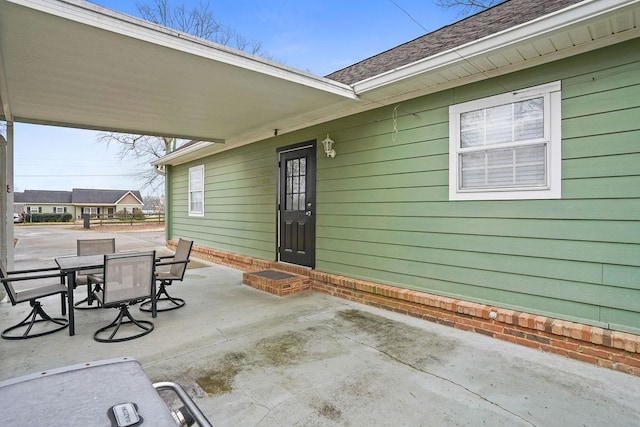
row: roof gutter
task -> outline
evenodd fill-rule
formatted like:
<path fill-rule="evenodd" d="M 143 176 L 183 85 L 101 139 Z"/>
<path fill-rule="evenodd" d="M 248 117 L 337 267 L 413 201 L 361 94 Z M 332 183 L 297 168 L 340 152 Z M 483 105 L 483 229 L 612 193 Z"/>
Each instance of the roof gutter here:
<path fill-rule="evenodd" d="M 184 148 L 179 148 L 151 162 L 152 166 L 156 167 L 156 170 L 162 174 L 164 174 L 164 170 L 158 167 L 167 164 L 171 164 L 172 161 L 182 158 L 200 151 L 205 148 L 213 146 L 216 143 L 207 141 L 201 141 Z"/>
<path fill-rule="evenodd" d="M 396 83 L 408 78 L 433 71 L 463 62 L 469 64 L 470 59 L 487 55 L 491 52 L 524 41 L 577 24 L 588 19 L 615 12 L 622 8 L 638 4 L 640 0 L 586 0 L 555 12 L 477 40 L 378 75 L 353 84 L 353 88 L 356 94 L 361 95 L 373 90 Z M 484 71 L 478 70 L 479 74 Z"/>

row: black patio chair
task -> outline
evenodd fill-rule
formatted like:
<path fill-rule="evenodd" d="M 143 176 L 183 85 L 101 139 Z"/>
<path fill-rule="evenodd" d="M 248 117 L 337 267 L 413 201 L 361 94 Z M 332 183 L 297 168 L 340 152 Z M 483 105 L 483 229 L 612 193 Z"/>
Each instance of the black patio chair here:
<path fill-rule="evenodd" d="M 173 281 L 182 281 L 188 264 L 191 250 L 194 242 L 180 238 L 174 255 L 170 256 L 160 257 L 156 267 L 162 267 L 156 270 L 156 280 L 161 282 L 156 294 L 157 311 L 165 311 L 177 309 L 185 305 L 185 301 L 183 299 L 170 296 L 167 291 L 167 287 L 172 285 Z M 140 309 L 147 312 L 152 311 L 152 300 L 150 299 L 145 301 L 141 304 Z M 164 265 L 165 269 L 161 269 Z"/>
<path fill-rule="evenodd" d="M 118 342 L 130 340 L 147 335 L 155 328 L 151 321 L 138 320 L 132 317 L 128 307 L 152 296 L 154 280 L 155 251 L 118 254 L 108 254 L 104 256 L 104 280 L 99 290 L 94 293 L 103 308 L 115 308 L 119 310 L 118 315 L 114 321 L 94 333 L 94 340 L 101 342 Z M 116 337 L 121 328 L 123 332 Z"/>
<path fill-rule="evenodd" d="M 53 333 L 63 329 L 68 326 L 68 318 L 52 318 L 47 314 L 38 299 L 57 294 L 61 294 L 61 309 L 62 315 L 66 315 L 66 301 L 67 287 L 64 281 L 64 277 L 57 268 L 44 268 L 40 269 L 7 271 L 4 264 L 0 262 L 0 279 L 13 306 L 28 301 L 33 309 L 21 322 L 2 331 L 1 337 L 8 340 L 29 339 Z M 27 282 L 32 281 L 34 286 L 21 290 L 15 290 L 13 283 L 18 282 Z M 52 330 L 50 325 L 55 325 Z"/>
<path fill-rule="evenodd" d="M 93 305 L 94 299 L 93 294 L 96 286 L 100 285 L 103 281 L 103 268 L 86 270 L 79 271 L 76 275 L 76 285 L 87 285 L 87 297 L 75 303 L 74 307 L 78 309 L 92 309 L 99 308 L 99 304 Z M 106 238 L 102 239 L 77 239 L 77 255 L 101 255 L 115 253 L 115 238 Z M 93 284 L 94 289 L 91 288 Z"/>

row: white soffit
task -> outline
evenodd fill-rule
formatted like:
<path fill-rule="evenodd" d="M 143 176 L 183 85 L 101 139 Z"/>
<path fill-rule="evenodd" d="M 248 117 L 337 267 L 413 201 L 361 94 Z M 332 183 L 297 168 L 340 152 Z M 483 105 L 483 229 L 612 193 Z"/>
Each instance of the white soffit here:
<path fill-rule="evenodd" d="M 215 141 L 241 139 L 243 135 L 272 135 L 274 130 L 316 120 L 326 113 L 327 105 L 359 102 L 349 86 L 315 76 L 105 9 L 83 1 L 19 0 L 0 0 L 0 98 L 2 102 L 1 118 L 11 121 Z"/>

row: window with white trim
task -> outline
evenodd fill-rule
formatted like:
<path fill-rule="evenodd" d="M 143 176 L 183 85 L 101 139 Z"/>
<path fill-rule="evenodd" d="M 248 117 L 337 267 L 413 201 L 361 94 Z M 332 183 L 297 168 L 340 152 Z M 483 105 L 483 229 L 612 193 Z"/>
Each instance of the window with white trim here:
<path fill-rule="evenodd" d="M 449 111 L 450 129 L 449 180 L 449 200 L 492 200 L 561 198 L 561 82 L 555 82 L 523 90 L 450 106 Z"/>
<path fill-rule="evenodd" d="M 98 213 L 98 208 L 96 207 L 83 207 L 82 209 L 82 213 L 83 215 L 86 214 L 90 215 L 90 217 L 97 217 Z"/>
<path fill-rule="evenodd" d="M 204 216 L 204 165 L 201 165 L 189 168 L 188 174 L 189 178 L 188 189 L 188 194 L 189 216 Z"/>
<path fill-rule="evenodd" d="M 54 213 L 59 214 L 66 213 L 66 207 L 54 207 L 53 209 Z"/>

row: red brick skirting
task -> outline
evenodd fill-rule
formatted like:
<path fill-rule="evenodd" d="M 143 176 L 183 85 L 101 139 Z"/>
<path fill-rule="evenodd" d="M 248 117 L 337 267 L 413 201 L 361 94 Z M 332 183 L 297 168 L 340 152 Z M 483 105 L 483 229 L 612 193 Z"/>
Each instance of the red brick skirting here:
<path fill-rule="evenodd" d="M 272 269 L 310 277 L 312 290 L 356 302 L 389 310 L 467 331 L 479 333 L 488 336 L 638 376 L 640 376 L 640 336 L 567 321 L 450 298 L 321 272 L 301 267 L 262 260 L 193 245 L 192 253 L 194 257 L 229 266 L 248 272 Z M 168 241 L 168 246 L 175 248 L 177 241 Z"/>

